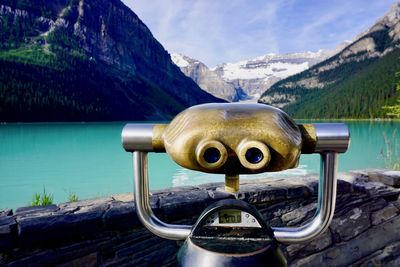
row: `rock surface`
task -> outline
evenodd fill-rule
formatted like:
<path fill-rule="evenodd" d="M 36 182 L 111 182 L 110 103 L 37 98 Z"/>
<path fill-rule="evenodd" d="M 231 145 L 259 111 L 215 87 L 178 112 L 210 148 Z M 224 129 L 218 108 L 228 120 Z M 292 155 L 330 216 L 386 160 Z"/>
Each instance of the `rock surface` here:
<path fill-rule="evenodd" d="M 397 188 L 400 187 L 400 171 L 383 171 L 385 172 L 379 171 L 372 171 L 368 173 L 369 179 L 372 181 L 380 182 L 384 184 L 392 186 Z"/>
<path fill-rule="evenodd" d="M 19 208 L 14 213 L 10 210 L 0 212 L 0 265 L 13 266 L 47 266 L 51 265 L 72 266 L 152 266 L 156 265 L 171 266 L 176 265 L 176 253 L 181 243 L 158 238 L 142 227 L 135 213 L 135 204 L 129 196 L 123 195 L 41 207 L 31 207 Z M 281 245 L 290 266 L 398 266 L 400 262 L 400 241 L 399 190 L 381 183 L 368 181 L 368 171 L 356 171 L 339 175 L 337 203 L 334 218 L 328 230 L 312 241 L 301 244 Z M 268 223 L 272 226 L 299 226 L 311 219 L 315 211 L 317 194 L 317 178 L 312 176 L 290 178 L 250 181 L 243 182 L 237 197 L 255 205 Z M 163 221 L 180 223 L 193 223 L 206 206 L 217 200 L 234 197 L 222 191 L 223 184 L 218 183 L 197 186 L 174 188 L 168 191 L 153 192 L 151 200 L 153 210 Z"/>

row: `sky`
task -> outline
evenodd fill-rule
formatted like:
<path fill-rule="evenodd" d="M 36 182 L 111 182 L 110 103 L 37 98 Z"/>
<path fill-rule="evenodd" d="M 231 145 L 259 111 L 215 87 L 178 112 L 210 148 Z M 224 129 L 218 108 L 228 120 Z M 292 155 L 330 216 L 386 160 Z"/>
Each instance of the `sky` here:
<path fill-rule="evenodd" d="M 147 26 L 155 37 L 169 53 L 180 53 L 201 61 L 210 67 L 227 62 L 235 62 L 256 57 L 269 53 L 287 53 L 309 51 L 317 51 L 321 49 L 333 49 L 345 40 L 351 40 L 358 34 L 368 29 L 374 22 L 385 14 L 393 3 L 398 2 L 393 0 L 226 0 L 121 0 L 132 9 Z"/>

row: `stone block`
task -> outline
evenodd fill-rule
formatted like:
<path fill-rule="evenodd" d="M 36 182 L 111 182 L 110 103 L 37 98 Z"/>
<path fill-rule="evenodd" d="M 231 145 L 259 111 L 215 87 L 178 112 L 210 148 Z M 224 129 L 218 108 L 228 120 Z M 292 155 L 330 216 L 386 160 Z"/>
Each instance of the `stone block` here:
<path fill-rule="evenodd" d="M 111 197 L 105 197 L 101 198 L 97 198 L 82 200 L 74 202 L 70 202 L 59 204 L 60 210 L 72 211 L 73 210 L 80 209 L 85 207 L 89 208 L 90 207 L 103 207 L 107 205 L 113 201 L 114 199 Z"/>
<path fill-rule="evenodd" d="M 16 228 L 16 222 L 13 216 L 11 216 L 7 214 L 12 214 L 12 212 L 4 212 L 0 217 L 0 252 L 5 251 L 11 250 L 14 246 L 17 233 Z"/>
<path fill-rule="evenodd" d="M 176 193 L 172 192 L 166 195 L 159 196 L 159 214 L 160 218 L 171 220 L 177 220 L 189 217 L 200 214 L 206 207 L 214 201 L 209 195 L 206 190 L 190 190 L 192 191 L 180 192 Z"/>
<path fill-rule="evenodd" d="M 7 209 L 0 211 L 0 218 L 10 216 L 14 215 L 13 214 L 13 213 L 12 209 Z"/>
<path fill-rule="evenodd" d="M 352 193 L 354 191 L 353 184 L 345 180 L 339 179 L 337 181 L 337 194 L 341 194 Z"/>
<path fill-rule="evenodd" d="M 302 257 L 308 256 L 308 255 L 316 253 L 325 249 L 330 246 L 333 242 L 331 237 L 331 233 L 329 229 L 328 229 L 315 239 L 313 240 L 300 251 L 299 255 Z"/>
<path fill-rule="evenodd" d="M 293 185 L 287 188 L 287 197 L 288 199 L 299 198 L 306 198 L 312 196 L 313 192 L 310 188 L 304 185 L 299 185 L 293 184 Z"/>
<path fill-rule="evenodd" d="M 368 172 L 369 180 L 372 181 L 380 182 L 386 185 L 392 186 L 398 188 L 400 187 L 400 171 L 380 171 L 378 172 L 374 171 L 370 171 L 372 172 Z"/>
<path fill-rule="evenodd" d="M 18 208 L 15 213 L 16 216 L 41 216 L 45 214 L 50 214 L 55 212 L 59 210 L 59 208 L 57 205 L 51 204 L 53 205 L 39 206 L 31 206 Z"/>
<path fill-rule="evenodd" d="M 53 257 L 53 252 L 50 250 L 43 250 L 38 252 L 37 252 L 19 259 L 16 259 L 7 265 L 7 266 L 11 267 L 30 266 L 50 266 L 54 265 L 54 262 L 52 261 Z"/>
<path fill-rule="evenodd" d="M 237 198 L 253 204 L 257 203 L 268 202 L 278 200 L 283 200 L 287 198 L 287 189 L 283 187 L 273 186 L 267 185 L 249 184 L 245 184 L 240 187 L 240 189 L 237 193 Z"/>
<path fill-rule="evenodd" d="M 364 204 L 368 206 L 368 210 L 371 211 L 375 211 L 380 210 L 384 208 L 388 205 L 388 202 L 383 198 L 379 198 L 377 199 L 373 199 L 373 201 L 366 204 Z"/>
<path fill-rule="evenodd" d="M 132 261 L 133 266 L 158 266 L 156 265 L 164 266 L 165 263 L 172 262 L 170 261 L 176 259 L 176 254 L 178 250 L 178 248 L 175 242 L 169 241 L 162 241 L 157 246 L 153 247 L 150 251 L 145 254 L 141 256 L 137 255 L 135 255 L 135 259 L 136 260 Z"/>
<path fill-rule="evenodd" d="M 104 224 L 107 229 L 118 230 L 122 230 L 131 229 L 135 227 L 142 226 L 136 214 L 135 203 L 133 202 L 123 202 L 115 201 L 111 203 L 110 207 L 104 214 L 103 218 Z"/>
<path fill-rule="evenodd" d="M 370 215 L 366 208 L 356 207 L 345 214 L 339 217 L 332 220 L 330 227 L 335 235 L 339 236 L 341 241 L 347 241 L 353 238 L 366 230 L 371 226 L 370 219 Z"/>
<path fill-rule="evenodd" d="M 268 206 L 269 207 L 265 209 L 266 212 L 270 212 L 275 217 L 281 217 L 281 216 L 294 210 L 299 208 L 301 206 L 300 205 L 299 201 L 282 201 L 284 202 L 279 202 L 275 204 Z M 264 212 L 264 210 L 261 211 Z"/>
<path fill-rule="evenodd" d="M 297 258 L 304 257 L 319 252 L 333 244 L 332 243 L 332 240 L 330 231 L 329 229 L 323 233 L 315 239 L 308 243 L 293 244 L 286 247 L 286 251 L 289 257 L 291 257 L 296 256 Z"/>
<path fill-rule="evenodd" d="M 317 203 L 312 203 L 294 210 L 285 214 L 281 216 L 282 221 L 288 225 L 288 226 L 292 226 L 300 224 L 305 218 L 309 217 L 309 213 L 315 213 L 315 210 L 317 206 Z"/>
<path fill-rule="evenodd" d="M 153 190 L 152 189 L 151 194 L 155 195 L 162 194 L 171 193 L 185 192 L 193 190 L 205 189 L 210 186 L 213 187 L 212 184 L 202 184 L 204 185 L 188 186 L 180 186 L 168 188 L 169 189 Z"/>
<path fill-rule="evenodd" d="M 12 228 L 11 227 L 6 225 L 7 226 L 2 225 L 4 226 L 0 226 L 0 253 L 5 251 L 9 251 L 12 250 L 14 243 L 15 237 L 13 234 Z"/>
<path fill-rule="evenodd" d="M 142 257 L 144 255 L 146 255 L 146 252 L 150 251 L 158 244 L 166 242 L 165 240 L 158 237 L 154 235 L 152 235 L 148 237 L 148 238 L 140 240 L 135 240 L 135 242 L 131 242 L 127 243 L 122 246 L 120 246 L 116 247 L 115 255 L 119 258 L 121 258 L 129 256 L 134 257 L 138 259 Z"/>
<path fill-rule="evenodd" d="M 215 188 L 217 189 L 212 190 L 214 189 L 207 190 L 209 197 L 213 199 L 215 201 L 231 198 L 235 198 L 236 197 L 232 194 L 227 192 L 221 188 Z"/>
<path fill-rule="evenodd" d="M 214 190 L 219 187 L 224 187 L 224 183 L 220 182 L 212 182 L 210 183 L 203 184 L 199 185 L 196 185 L 196 188 L 202 190 Z"/>
<path fill-rule="evenodd" d="M 381 248 L 400 240 L 400 216 L 397 216 L 379 225 L 372 227 L 351 240 L 351 242 L 344 242 L 333 246 L 320 252 L 307 257 L 298 259 L 291 263 L 291 266 L 295 267 L 300 266 L 304 267 L 321 266 L 348 266 L 353 263 L 370 255 Z"/>
<path fill-rule="evenodd" d="M 59 267 L 66 267 L 79 266 L 92 267 L 97 266 L 99 265 L 98 258 L 98 254 L 99 253 L 95 252 L 90 254 L 82 257 L 76 258 L 70 261 L 57 265 Z"/>
<path fill-rule="evenodd" d="M 127 194 L 122 194 L 114 195 L 112 196 L 113 200 L 117 201 L 126 202 L 130 202 L 134 201 L 134 197 L 133 193 L 125 193 Z"/>
<path fill-rule="evenodd" d="M 400 260 L 400 242 L 395 242 L 377 251 L 351 265 L 354 266 L 364 267 L 385 266 L 399 266 Z"/>
<path fill-rule="evenodd" d="M 399 212 L 398 208 L 394 206 L 394 205 L 390 203 L 389 205 L 384 208 L 372 213 L 371 216 L 371 221 L 373 225 L 377 225 L 392 218 L 396 216 Z"/>
<path fill-rule="evenodd" d="M 46 214 L 39 216 L 30 217 L 25 215 L 21 216 L 16 215 L 16 219 L 18 226 L 18 244 L 22 246 L 33 246 L 51 242 L 51 243 L 64 240 L 62 239 L 74 239 L 97 233 L 102 229 L 103 225 L 102 217 L 104 212 L 101 208 L 90 207 L 86 207 L 75 213 L 64 213 Z"/>
<path fill-rule="evenodd" d="M 81 241 L 64 244 L 60 247 L 53 248 L 53 260 L 56 264 L 74 262 L 75 259 L 81 259 L 84 263 L 86 256 L 95 254 L 98 255 L 103 253 L 106 254 L 112 247 L 116 245 L 116 238 L 110 235 L 93 239 L 89 239 Z M 84 264 L 74 266 L 85 266 Z"/>

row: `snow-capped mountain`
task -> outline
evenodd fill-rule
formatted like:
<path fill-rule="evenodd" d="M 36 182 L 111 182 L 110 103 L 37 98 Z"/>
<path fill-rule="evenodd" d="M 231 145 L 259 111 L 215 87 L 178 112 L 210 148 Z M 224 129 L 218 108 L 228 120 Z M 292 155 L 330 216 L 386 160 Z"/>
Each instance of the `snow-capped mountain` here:
<path fill-rule="evenodd" d="M 240 95 L 233 85 L 229 83 L 224 80 L 215 72 L 210 70 L 206 65 L 201 62 L 180 54 L 172 54 L 171 57 L 172 61 L 178 66 L 185 75 L 193 79 L 199 86 L 201 88 L 211 94 L 220 98 L 225 99 L 229 101 L 236 101 L 240 100 L 241 96 Z"/>
<path fill-rule="evenodd" d="M 212 69 L 208 68 L 206 65 L 199 61 L 183 55 L 177 54 L 172 54 L 171 57 L 173 62 L 178 65 L 184 74 L 190 77 L 204 90 L 218 97 L 224 98 L 229 101 L 238 101 L 248 99 L 254 99 L 254 101 L 273 84 L 280 80 L 305 70 L 327 58 L 331 55 L 330 51 L 321 50 L 317 52 L 294 53 L 288 54 L 267 54 L 253 59 L 240 61 L 235 63 L 223 63 Z"/>
<path fill-rule="evenodd" d="M 282 108 L 292 116 L 299 118 L 379 118 L 389 116 L 382 107 L 389 106 L 395 103 L 397 95 L 396 91 L 397 75 L 399 70 L 400 40 L 400 1 L 393 4 L 388 12 L 368 29 L 355 37 L 352 41 L 345 43 L 343 49 L 336 49 L 337 53 L 326 60 L 297 75 L 285 79 L 276 83 L 261 96 L 259 102 Z"/>

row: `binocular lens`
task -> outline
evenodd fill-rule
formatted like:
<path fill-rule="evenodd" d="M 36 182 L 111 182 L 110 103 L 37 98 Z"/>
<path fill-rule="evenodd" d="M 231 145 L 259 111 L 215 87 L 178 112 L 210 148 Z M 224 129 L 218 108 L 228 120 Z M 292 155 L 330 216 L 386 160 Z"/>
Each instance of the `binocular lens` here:
<path fill-rule="evenodd" d="M 246 160 L 252 164 L 256 164 L 263 160 L 264 157 L 262 151 L 260 149 L 253 147 L 248 149 L 245 154 Z"/>
<path fill-rule="evenodd" d="M 220 159 L 221 155 L 220 151 L 216 148 L 212 147 L 206 149 L 203 155 L 204 160 L 208 163 L 213 163 L 217 162 Z"/>

